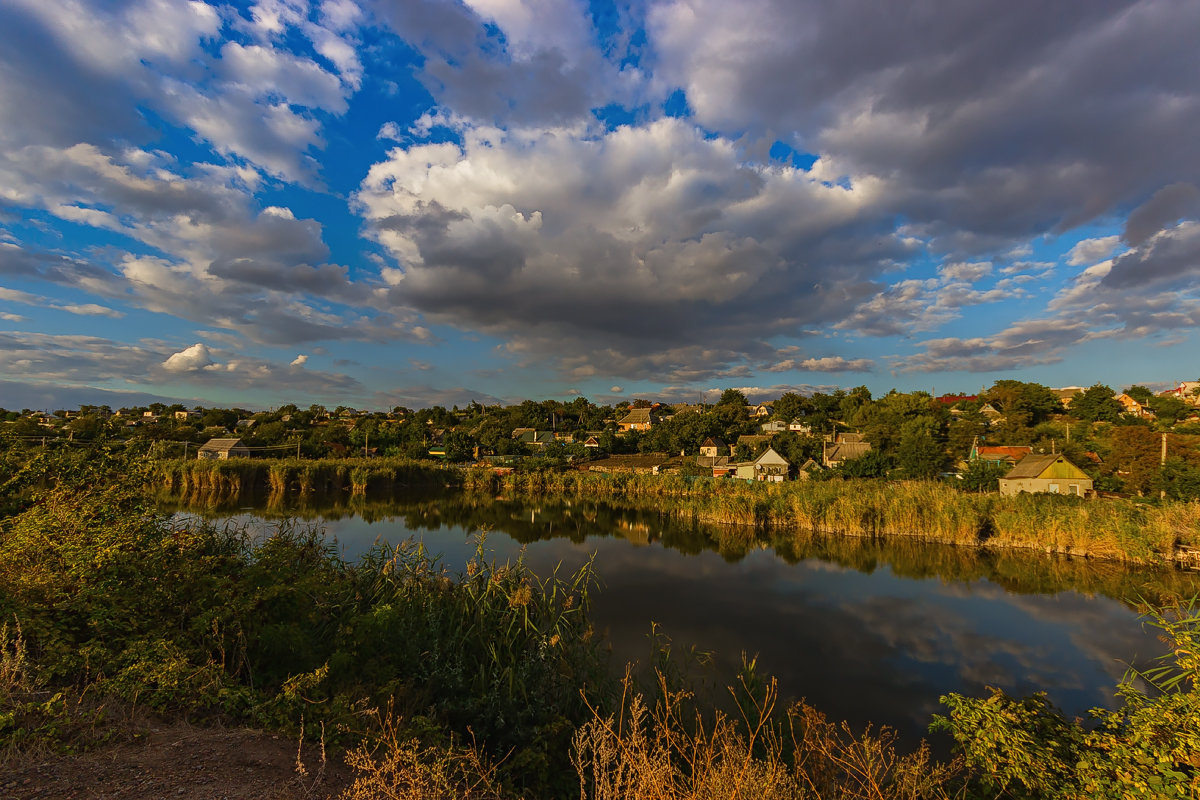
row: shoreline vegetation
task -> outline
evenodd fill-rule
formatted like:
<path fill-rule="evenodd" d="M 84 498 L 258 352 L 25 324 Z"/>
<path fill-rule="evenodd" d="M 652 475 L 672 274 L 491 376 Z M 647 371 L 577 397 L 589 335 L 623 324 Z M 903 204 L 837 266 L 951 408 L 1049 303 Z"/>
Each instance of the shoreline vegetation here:
<path fill-rule="evenodd" d="M 957 546 L 1036 550 L 1076 557 L 1123 561 L 1141 565 L 1190 564 L 1200 543 L 1200 501 L 1085 500 L 1062 496 L 1025 494 L 1014 496 L 966 493 L 939 481 L 888 481 L 869 479 L 836 481 L 746 482 L 674 475 L 612 474 L 547 469 L 502 473 L 481 467 L 447 467 L 407 459 L 167 460 L 152 462 L 150 484 L 156 490 L 198 500 L 218 501 L 258 490 L 280 497 L 347 493 L 355 497 L 420 488 L 452 489 L 490 495 L 556 496 L 646 502 L 673 515 L 709 524 L 745 526 L 766 530 L 862 537 L 901 537 Z"/>
<path fill-rule="evenodd" d="M 23 461 L 0 456 L 0 759 L 12 761 L 50 750 L 86 750 L 118 735 L 120 719 L 137 713 L 267 728 L 344 755 L 354 780 L 340 798 L 402 797 L 417 800 L 707 798 L 904 800 L 964 798 L 1192 797 L 1200 781 L 1200 615 L 1194 605 L 1144 609 L 1168 644 L 1168 654 L 1154 669 L 1130 673 L 1118 688 L 1119 710 L 1094 709 L 1090 723 L 1068 720 L 1040 694 L 1017 700 L 997 691 L 987 698 L 944 697 L 946 713 L 932 721 L 953 740 L 961 755 L 943 763 L 925 746 L 899 753 L 894 732 L 884 729 L 853 730 L 804 703 L 784 703 L 778 686 L 746 662 L 722 709 L 663 648 L 646 682 L 609 663 L 588 618 L 590 566 L 570 575 L 535 576 L 521 562 L 498 564 L 480 552 L 463 573 L 452 573 L 414 544 L 377 547 L 352 563 L 341 558 L 320 533 L 283 523 L 268 537 L 157 513 L 146 496 L 158 466 L 114 457 L 52 454 Z"/>

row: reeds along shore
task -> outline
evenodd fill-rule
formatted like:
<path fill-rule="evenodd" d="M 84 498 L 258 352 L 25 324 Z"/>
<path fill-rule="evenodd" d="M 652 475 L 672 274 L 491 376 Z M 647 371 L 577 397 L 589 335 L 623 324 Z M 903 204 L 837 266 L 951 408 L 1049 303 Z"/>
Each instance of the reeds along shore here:
<path fill-rule="evenodd" d="M 215 460 L 169 460 L 156 462 L 151 471 L 154 487 L 185 497 L 202 496 L 211 499 L 234 497 L 245 492 L 267 490 L 273 495 L 342 492 L 362 495 L 376 491 L 393 491 L 407 487 L 444 487 L 457 485 L 456 472 L 430 463 L 406 459 L 381 458 L 377 459 L 295 459 L 273 460 L 241 459 Z"/>
<path fill-rule="evenodd" d="M 578 472 L 497 475 L 481 471 L 467 471 L 465 488 L 485 488 L 489 491 L 652 499 L 674 512 L 683 512 L 702 522 L 858 536 L 902 536 L 953 544 L 1027 548 L 1146 563 L 1171 559 L 1179 546 L 1200 546 L 1200 502 L 1152 504 L 1123 500 L 1087 501 L 1063 496 L 970 494 L 938 482 L 829 481 L 823 482 L 758 483 L 637 474 L 608 475 Z"/>
<path fill-rule="evenodd" d="M 275 493 L 344 491 L 356 495 L 411 487 L 454 488 L 491 494 L 583 496 L 588 498 L 651 502 L 662 511 L 708 523 L 857 536 L 895 536 L 962 545 L 1033 549 L 1141 563 L 1171 561 L 1180 547 L 1200 547 L 1200 502 L 1147 503 L 1128 500 L 1083 500 L 1061 496 L 969 494 L 939 482 L 829 481 L 822 482 L 756 483 L 666 475 L 612 474 L 550 470 L 501 474 L 482 468 L 458 469 L 403 459 L 333 459 L 316 461 L 294 460 L 163 461 L 155 466 L 157 488 L 185 496 L 230 497 L 258 487 Z"/>

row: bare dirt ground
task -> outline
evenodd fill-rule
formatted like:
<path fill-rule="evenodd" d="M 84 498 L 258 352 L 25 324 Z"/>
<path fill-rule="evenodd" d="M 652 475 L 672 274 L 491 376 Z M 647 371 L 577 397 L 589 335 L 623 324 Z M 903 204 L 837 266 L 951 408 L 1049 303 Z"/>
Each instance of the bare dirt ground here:
<path fill-rule="evenodd" d="M 349 774 L 338 757 L 331 755 L 323 770 L 320 746 L 304 746 L 301 760 L 307 775 L 297 770 L 298 742 L 282 736 L 244 729 L 199 727 L 181 722 L 150 724 L 132 733 L 130 740 L 77 755 L 26 756 L 13 763 L 0 765 L 0 798 L 58 800 L 143 800 L 150 797 L 183 800 L 322 800 L 336 797 L 350 783 Z"/>

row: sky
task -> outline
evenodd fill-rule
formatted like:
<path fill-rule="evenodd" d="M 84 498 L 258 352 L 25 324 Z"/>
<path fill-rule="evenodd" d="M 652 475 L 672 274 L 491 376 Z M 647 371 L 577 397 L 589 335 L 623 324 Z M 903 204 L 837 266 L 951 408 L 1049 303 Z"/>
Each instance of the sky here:
<path fill-rule="evenodd" d="M 273 0 L 236 4 L 155 0 L 5 0 L 0 5 L 0 408 L 123 405 L 155 398 L 254 408 L 317 403 L 379 409 L 545 399 L 711 401 L 730 386 L 755 399 L 836 387 L 971 393 L 1002 378 L 1066 385 L 1163 386 L 1200 377 L 1200 10 L 1195 0 L 1051 4 L 1034 0 L 931 0 L 891 4 L 864 0 Z"/>

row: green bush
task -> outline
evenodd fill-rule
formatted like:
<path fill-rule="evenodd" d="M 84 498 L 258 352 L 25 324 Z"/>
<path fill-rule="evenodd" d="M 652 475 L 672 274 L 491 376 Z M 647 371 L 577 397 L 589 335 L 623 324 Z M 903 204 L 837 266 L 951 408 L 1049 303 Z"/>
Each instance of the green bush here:
<path fill-rule="evenodd" d="M 988 796 L 1020 798 L 1194 798 L 1200 790 L 1200 614 L 1194 600 L 1171 614 L 1150 608 L 1149 623 L 1161 630 L 1170 649 L 1158 666 L 1144 671 L 1130 670 L 1116 689 L 1123 705 L 1116 710 L 1092 709 L 1090 726 L 1068 720 L 1041 693 L 1015 700 L 998 689 L 981 699 L 952 694 L 942 698 L 950 714 L 936 717 L 932 729 L 949 731 Z"/>

